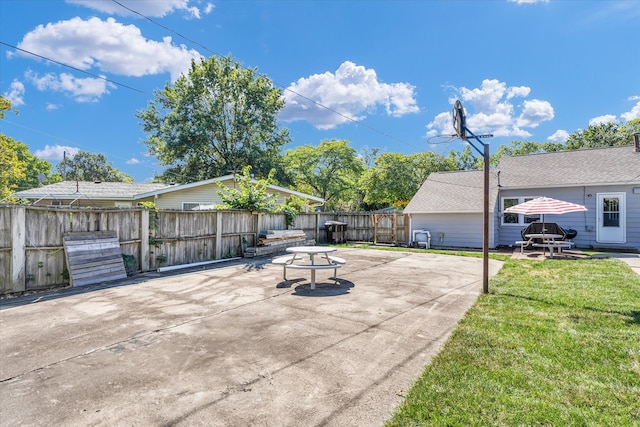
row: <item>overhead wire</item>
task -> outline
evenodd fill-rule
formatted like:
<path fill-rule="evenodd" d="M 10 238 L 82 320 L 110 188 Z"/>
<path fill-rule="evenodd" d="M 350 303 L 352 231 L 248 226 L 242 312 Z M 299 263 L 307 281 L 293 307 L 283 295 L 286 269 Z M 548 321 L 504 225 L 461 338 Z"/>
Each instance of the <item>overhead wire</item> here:
<path fill-rule="evenodd" d="M 95 74 L 90 72 L 64 63 L 24 49 L 18 47 L 2 41 L 0 41 L 0 45 L 1 44 L 6 46 L 28 54 L 57 64 L 94 77 L 116 85 L 121 86 L 134 91 L 138 92 L 142 94 L 148 95 L 148 93 L 141 90 L 125 84 L 117 82 L 100 75 Z"/>
<path fill-rule="evenodd" d="M 333 113 L 362 127 L 366 128 L 383 136 L 416 149 L 420 149 L 392 135 L 371 126 L 363 123 L 351 117 L 321 103 L 294 90 L 272 79 L 271 80 L 274 84 L 284 90 L 311 102 L 317 106 Z M 116 0 L 111 0 L 112 2 L 162 28 L 178 36 L 183 39 L 200 47 L 212 54 L 220 56 L 224 56 L 221 53 L 217 52 L 198 42 L 189 38 L 167 26 L 163 25 L 149 17 L 127 6 Z"/>
<path fill-rule="evenodd" d="M 384 137 L 419 150 L 420 148 L 388 133 L 355 119 L 350 116 L 340 112 L 296 91 L 276 81 L 270 80 L 277 86 L 315 105 L 354 123 L 358 126 L 362 127 L 379 134 Z M 0 44 L 24 53 L 59 65 L 90 76 L 144 95 L 149 95 L 149 93 L 137 88 L 105 77 L 34 52 L 28 50 L 0 40 Z M 174 30 L 127 6 L 116 0 L 112 0 L 112 2 L 129 11 L 174 34 L 188 42 L 198 46 L 203 49 L 215 55 L 223 56 L 221 54 L 208 48 L 208 47 Z M 65 139 L 49 135 L 57 139 L 63 140 Z"/>

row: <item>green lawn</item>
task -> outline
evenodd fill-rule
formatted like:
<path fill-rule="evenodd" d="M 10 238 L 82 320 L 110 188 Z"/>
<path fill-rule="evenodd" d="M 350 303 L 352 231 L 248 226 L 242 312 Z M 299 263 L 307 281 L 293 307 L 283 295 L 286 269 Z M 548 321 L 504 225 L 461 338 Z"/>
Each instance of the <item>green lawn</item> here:
<path fill-rule="evenodd" d="M 556 260 L 534 261 L 509 259 L 490 283 L 490 294 L 482 295 L 458 326 L 441 352 L 425 370 L 406 396 L 404 402 L 387 426 L 531 426 L 640 426 L 640 278 L 627 265 L 616 259 Z"/>

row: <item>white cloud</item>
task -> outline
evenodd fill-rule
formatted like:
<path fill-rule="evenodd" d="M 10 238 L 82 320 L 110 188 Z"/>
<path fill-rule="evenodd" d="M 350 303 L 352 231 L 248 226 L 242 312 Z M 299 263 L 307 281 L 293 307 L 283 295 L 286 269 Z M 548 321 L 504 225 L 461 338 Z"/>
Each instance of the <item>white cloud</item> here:
<path fill-rule="evenodd" d="M 535 128 L 542 122 L 550 120 L 554 118 L 554 112 L 553 108 L 549 102 L 535 99 L 530 101 L 524 100 L 522 111 L 517 121 L 518 126 Z"/>
<path fill-rule="evenodd" d="M 134 157 L 126 161 L 126 164 L 133 165 L 141 163 L 139 162 L 141 161 Z"/>
<path fill-rule="evenodd" d="M 204 14 L 210 13 L 213 9 L 213 3 L 206 3 L 202 9 L 195 5 L 202 3 L 201 1 L 177 0 L 165 0 L 161 1 L 155 0 L 119 0 L 119 2 L 127 8 L 123 7 L 110 0 L 66 0 L 67 3 L 74 4 L 90 8 L 104 13 L 127 16 L 140 16 L 125 8 L 136 11 L 143 15 L 153 17 L 163 17 L 177 11 L 182 11 L 187 12 L 188 16 L 198 19 Z"/>
<path fill-rule="evenodd" d="M 621 116 L 623 118 L 627 121 L 634 120 L 632 119 L 640 118 L 640 101 L 638 101 L 632 108 L 629 112 L 622 113 Z M 639 97 L 635 97 L 635 99 L 632 99 L 633 97 L 629 99 L 632 100 L 640 99 Z"/>
<path fill-rule="evenodd" d="M 559 129 L 546 139 L 549 141 L 560 143 L 565 143 L 568 139 L 570 135 L 566 130 Z"/>
<path fill-rule="evenodd" d="M 453 88 L 456 93 L 449 101 L 452 105 L 458 97 L 465 107 L 467 126 L 473 133 L 491 133 L 495 136 L 501 136 L 526 138 L 532 135 L 526 128 L 535 128 L 543 122 L 554 118 L 554 109 L 548 101 L 536 99 L 522 101 L 521 105 L 517 104 L 517 99 L 529 96 L 531 89 L 525 86 L 519 86 L 509 87 L 505 82 L 501 82 L 495 79 L 485 79 L 480 88 Z M 451 117 L 451 112 L 439 113 L 427 126 L 427 137 L 436 134 L 450 134 L 454 133 Z"/>
<path fill-rule="evenodd" d="M 11 84 L 9 90 L 2 95 L 11 102 L 12 109 L 25 104 L 24 100 L 25 88 L 23 83 L 19 81 L 14 79 Z"/>
<path fill-rule="evenodd" d="M 47 109 L 45 110 L 51 111 L 59 109 L 62 106 L 58 104 L 48 103 L 47 103 L 45 108 Z"/>
<path fill-rule="evenodd" d="M 618 121 L 615 115 L 603 115 L 590 119 L 589 122 L 589 126 L 601 124 L 602 124 L 610 123 Z"/>
<path fill-rule="evenodd" d="M 110 18 L 104 21 L 96 17 L 85 20 L 78 17 L 68 20 L 39 26 L 25 35 L 22 41 L 18 44 L 20 48 L 83 70 L 95 68 L 105 73 L 139 77 L 145 75 L 169 73 L 173 81 L 190 68 L 192 58 L 198 60 L 200 56 L 197 51 L 188 49 L 183 46 L 173 46 L 171 37 L 165 37 L 161 42 L 145 39 L 139 28 L 133 25 L 124 25 Z M 21 53 L 15 55 L 27 55 Z"/>
<path fill-rule="evenodd" d="M 53 146 L 45 145 L 45 148 L 41 150 L 35 150 L 34 155 L 39 158 L 50 161 L 58 161 L 63 160 L 65 151 L 68 158 L 69 157 L 73 157 L 81 149 L 73 147 L 57 145 Z"/>
<path fill-rule="evenodd" d="M 71 74 L 63 73 L 58 75 L 51 73 L 40 76 L 36 73 L 29 71 L 24 74 L 28 81 L 35 85 L 38 90 L 45 91 L 63 92 L 69 95 L 79 102 L 97 102 L 101 96 L 108 92 L 108 88 L 113 88 L 114 86 L 103 79 L 97 78 L 77 78 Z"/>
<path fill-rule="evenodd" d="M 415 87 L 407 83 L 397 83 L 389 84 L 380 82 L 375 71 L 346 60 L 334 73 L 328 72 L 321 74 L 315 74 L 291 84 L 284 93 L 286 104 L 279 117 L 281 120 L 289 122 L 301 120 L 306 120 L 318 129 L 331 129 L 345 122 L 362 120 L 369 114 L 373 114 L 378 106 L 384 106 L 386 114 L 393 117 L 400 117 L 406 114 L 419 112 L 415 96 Z"/>

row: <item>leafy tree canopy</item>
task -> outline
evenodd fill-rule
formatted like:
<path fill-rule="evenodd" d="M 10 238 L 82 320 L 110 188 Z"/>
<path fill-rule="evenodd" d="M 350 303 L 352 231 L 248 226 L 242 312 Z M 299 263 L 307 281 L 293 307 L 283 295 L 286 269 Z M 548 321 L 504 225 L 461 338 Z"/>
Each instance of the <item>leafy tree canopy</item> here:
<path fill-rule="evenodd" d="M 134 182 L 133 178 L 113 167 L 112 165 L 103 154 L 90 153 L 85 151 L 79 151 L 72 157 L 68 157 L 59 163 L 56 168 L 58 173 L 66 180 L 91 181 L 118 182 Z"/>
<path fill-rule="evenodd" d="M 26 162 L 20 160 L 15 150 L 17 143 L 18 142 L 0 133 L 0 165 L 3 165 L 0 169 L 0 201 L 8 199 L 11 194 L 16 191 L 18 181 L 25 179 Z"/>
<path fill-rule="evenodd" d="M 193 61 L 188 75 L 180 77 L 173 85 L 167 84 L 164 89 L 156 92 L 155 99 L 150 102 L 147 109 L 135 114 L 143 123 L 143 130 L 150 136 L 144 143 L 163 165 L 168 167 L 162 175 L 161 180 L 184 183 L 212 178 L 241 170 L 249 164 L 257 176 L 267 176 L 281 158 L 280 148 L 290 141 L 288 130 L 279 128 L 276 114 L 285 106 L 282 91 L 274 87 L 271 81 L 264 75 L 258 75 L 256 69 L 244 68 L 230 56 L 224 57 L 214 56 L 200 63 Z"/>
<path fill-rule="evenodd" d="M 408 155 L 397 153 L 384 153 L 375 158 L 374 165 L 364 172 L 360 181 L 360 187 L 364 194 L 364 200 L 365 208 L 378 209 L 393 206 L 400 208 L 404 208 L 415 194 L 431 172 L 450 170 L 457 170 L 457 163 L 453 157 L 447 157 L 431 152 L 425 152 Z"/>
<path fill-rule="evenodd" d="M 37 187 L 43 184 L 47 184 L 59 181 L 60 177 L 52 174 L 52 166 L 48 161 L 36 158 L 30 151 L 27 145 L 12 138 L 0 132 L 0 177 L 0 200 L 12 201 L 10 195 L 15 192 Z M 5 118 L 5 111 L 11 111 L 11 102 L 0 95 L 0 119 Z"/>
<path fill-rule="evenodd" d="M 640 131 L 640 118 L 628 121 L 625 125 L 617 122 L 612 122 L 589 125 L 586 129 L 575 132 L 570 135 L 565 145 L 567 149 L 572 150 L 579 149 L 629 145 L 633 144 L 633 134 Z"/>
<path fill-rule="evenodd" d="M 501 145 L 494 154 L 490 155 L 490 164 L 492 167 L 498 165 L 502 156 L 513 156 L 560 151 L 565 150 L 565 146 L 561 143 L 547 142 L 543 143 L 539 143 L 531 141 L 513 141 L 508 145 Z M 483 163 L 481 160 L 480 164 L 481 168 Z"/>
<path fill-rule="evenodd" d="M 284 161 L 286 172 L 291 178 L 298 190 L 325 199 L 325 207 L 329 210 L 352 209 L 358 206 L 356 185 L 365 168 L 357 153 L 346 140 L 324 140 L 316 147 L 309 145 L 301 146 L 290 150 L 285 154 Z"/>

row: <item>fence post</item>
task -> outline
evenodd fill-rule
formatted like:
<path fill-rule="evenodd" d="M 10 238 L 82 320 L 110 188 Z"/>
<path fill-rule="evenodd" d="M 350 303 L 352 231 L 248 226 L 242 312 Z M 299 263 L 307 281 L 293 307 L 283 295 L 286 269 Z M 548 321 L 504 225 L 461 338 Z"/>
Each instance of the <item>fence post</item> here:
<path fill-rule="evenodd" d="M 149 239 L 150 235 L 149 224 L 149 209 L 143 207 L 140 212 L 140 268 L 143 273 L 149 271 L 150 265 L 150 256 Z"/>
<path fill-rule="evenodd" d="M 26 290 L 26 278 L 25 274 L 26 262 L 26 208 L 23 206 L 13 206 L 11 223 L 12 233 L 12 247 L 11 274 L 12 288 L 13 292 L 21 292 Z"/>
<path fill-rule="evenodd" d="M 215 216 L 216 225 L 215 240 L 215 247 L 214 258 L 215 260 L 222 259 L 222 225 L 223 221 L 222 218 L 223 212 L 217 209 Z"/>

